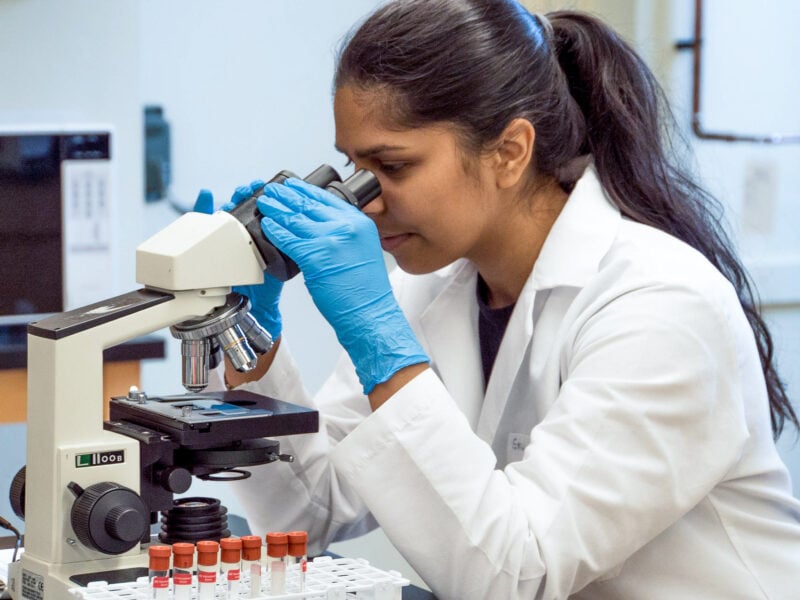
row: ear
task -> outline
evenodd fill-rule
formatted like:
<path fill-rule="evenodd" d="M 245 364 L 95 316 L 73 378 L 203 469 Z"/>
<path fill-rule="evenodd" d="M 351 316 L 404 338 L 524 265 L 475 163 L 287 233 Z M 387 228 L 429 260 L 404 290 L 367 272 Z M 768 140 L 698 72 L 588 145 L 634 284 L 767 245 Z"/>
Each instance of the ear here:
<path fill-rule="evenodd" d="M 512 120 L 498 138 L 494 158 L 495 179 L 499 188 L 511 188 L 521 180 L 532 160 L 535 137 L 535 130 L 531 122 L 522 118 Z"/>

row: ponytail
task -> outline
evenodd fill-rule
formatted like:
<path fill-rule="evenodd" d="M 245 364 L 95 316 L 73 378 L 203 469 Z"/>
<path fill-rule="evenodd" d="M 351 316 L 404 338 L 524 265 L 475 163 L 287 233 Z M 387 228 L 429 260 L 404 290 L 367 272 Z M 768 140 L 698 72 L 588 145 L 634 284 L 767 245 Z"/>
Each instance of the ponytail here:
<path fill-rule="evenodd" d="M 765 322 L 759 313 L 757 297 L 745 269 L 736 255 L 724 227 L 723 206 L 697 185 L 672 159 L 673 149 L 668 134 L 676 129 L 662 89 L 640 57 L 610 28 L 597 19 L 585 14 L 568 11 L 559 11 L 546 15 L 552 27 L 552 46 L 567 82 L 570 93 L 580 108 L 586 123 L 586 137 L 583 150 L 592 154 L 602 185 L 624 216 L 671 234 L 701 252 L 733 285 L 755 337 L 768 392 L 773 433 L 777 438 L 787 420 L 799 427 L 798 419 L 775 368 L 772 339 Z"/>

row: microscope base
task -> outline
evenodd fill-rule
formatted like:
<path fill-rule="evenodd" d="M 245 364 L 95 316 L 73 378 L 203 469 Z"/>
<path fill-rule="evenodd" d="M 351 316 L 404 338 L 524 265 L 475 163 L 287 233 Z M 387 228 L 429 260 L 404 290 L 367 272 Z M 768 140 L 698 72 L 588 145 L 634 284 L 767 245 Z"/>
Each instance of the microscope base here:
<path fill-rule="evenodd" d="M 84 586 L 92 581 L 105 581 L 109 583 L 129 581 L 135 581 L 138 577 L 147 576 L 147 552 L 113 557 L 106 559 L 64 564 L 48 564 L 26 554 L 20 560 L 9 565 L 9 578 L 8 587 L 12 600 L 74 600 L 75 596 L 69 589 Z"/>

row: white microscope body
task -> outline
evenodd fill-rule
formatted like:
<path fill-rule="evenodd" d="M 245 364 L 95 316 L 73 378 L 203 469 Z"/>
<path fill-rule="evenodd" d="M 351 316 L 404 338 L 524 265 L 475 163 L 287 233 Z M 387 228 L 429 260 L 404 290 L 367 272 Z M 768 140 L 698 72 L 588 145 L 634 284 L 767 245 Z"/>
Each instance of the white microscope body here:
<path fill-rule="evenodd" d="M 224 304 L 232 286 L 262 283 L 265 265 L 244 225 L 225 211 L 212 214 L 188 213 L 136 248 L 136 278 L 144 289 L 48 318 L 33 324 L 28 333 L 27 454 L 25 498 L 25 554 L 9 567 L 9 586 L 13 600 L 65 600 L 75 597 L 67 591 L 76 585 L 69 577 L 82 573 L 146 566 L 138 542 L 130 550 L 114 555 L 94 549 L 80 542 L 71 523 L 71 511 L 77 497 L 71 489 L 85 489 L 102 482 L 113 482 L 139 494 L 140 480 L 139 443 L 134 439 L 103 429 L 103 349 L 208 313 Z M 138 516 L 117 509 L 103 535 L 125 537 L 130 520 Z"/>

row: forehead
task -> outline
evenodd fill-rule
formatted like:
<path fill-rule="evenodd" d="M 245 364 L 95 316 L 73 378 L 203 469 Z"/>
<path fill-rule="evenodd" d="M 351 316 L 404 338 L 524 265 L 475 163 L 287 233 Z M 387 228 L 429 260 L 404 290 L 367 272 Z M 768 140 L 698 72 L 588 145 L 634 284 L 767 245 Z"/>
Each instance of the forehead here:
<path fill-rule="evenodd" d="M 336 147 L 352 157 L 360 154 L 365 149 L 380 146 L 403 147 L 425 146 L 437 139 L 448 138 L 450 142 L 455 142 L 455 127 L 450 124 L 441 123 L 410 128 L 401 126 L 396 119 L 397 111 L 388 92 L 378 89 L 367 89 L 344 86 L 337 89 L 334 99 L 334 111 L 336 134 Z"/>
<path fill-rule="evenodd" d="M 397 131 L 402 129 L 395 124 L 392 117 L 391 102 L 387 92 L 371 89 L 355 88 L 351 86 L 344 86 L 337 89 L 334 98 L 334 113 L 336 130 L 337 146 L 341 137 L 347 138 L 361 131 Z"/>

